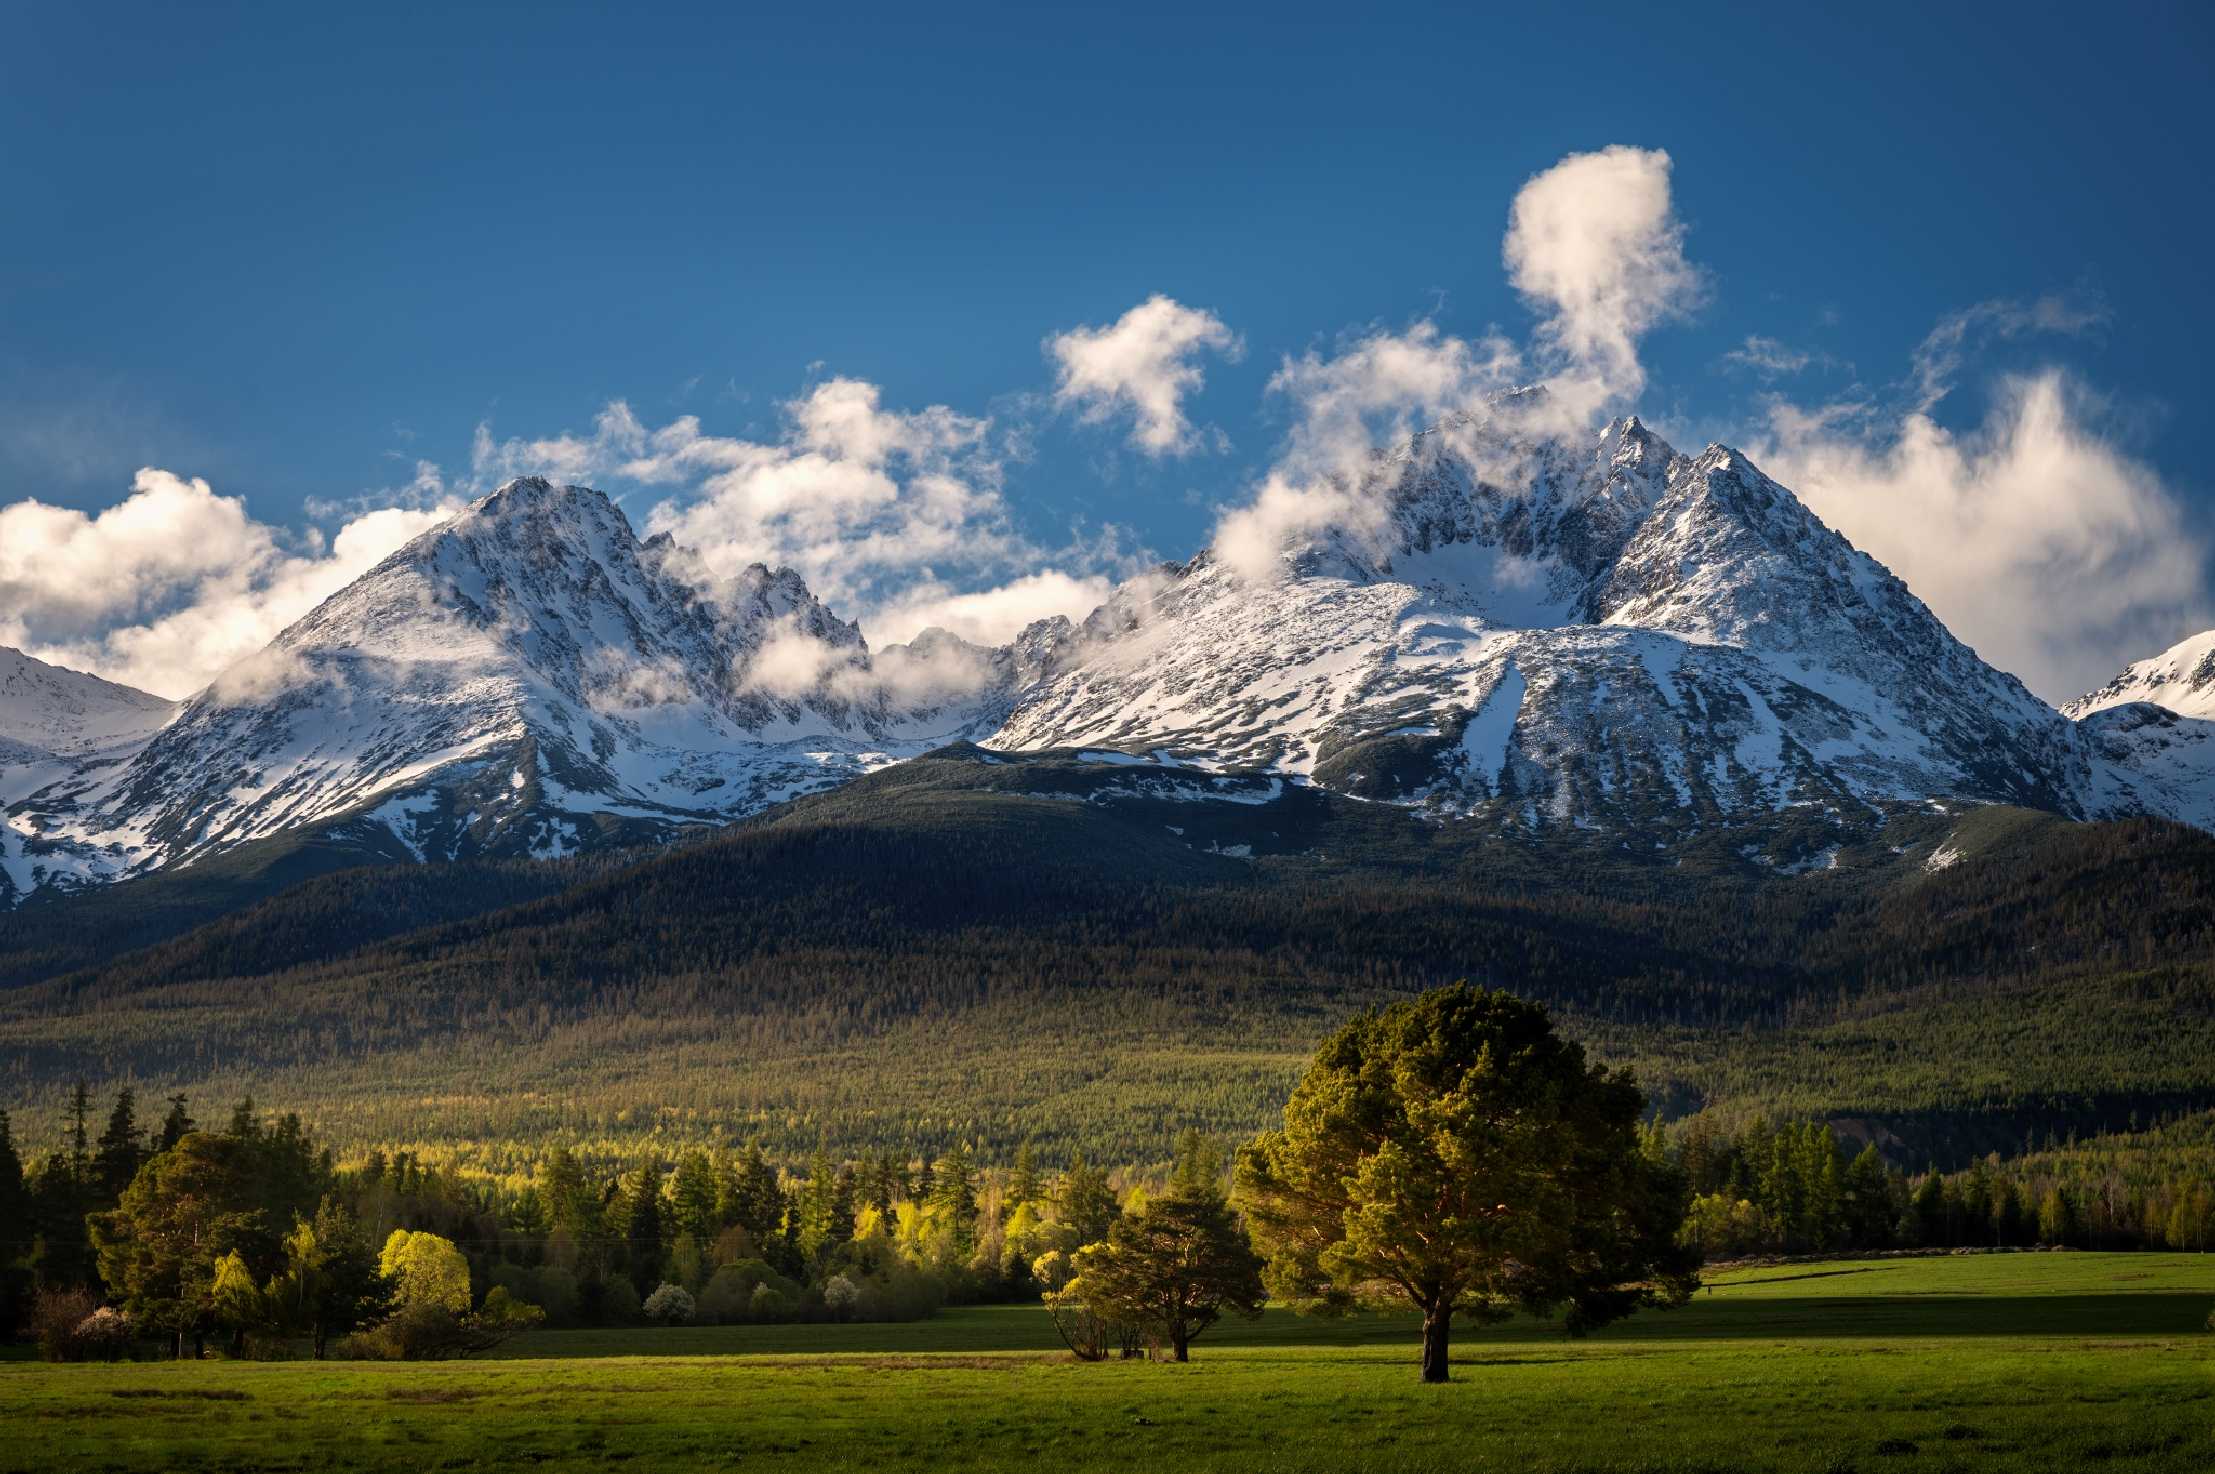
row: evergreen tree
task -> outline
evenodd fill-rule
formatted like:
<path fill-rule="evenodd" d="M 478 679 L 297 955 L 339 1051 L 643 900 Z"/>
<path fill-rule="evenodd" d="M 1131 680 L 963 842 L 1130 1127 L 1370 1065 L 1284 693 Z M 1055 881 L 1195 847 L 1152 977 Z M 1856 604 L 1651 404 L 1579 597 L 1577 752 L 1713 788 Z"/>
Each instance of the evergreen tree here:
<path fill-rule="evenodd" d="M 1118 1221 L 1104 1243 L 1087 1246 L 1075 1255 L 1076 1278 L 1064 1293 L 1074 1295 L 1105 1323 L 1141 1326 L 1179 1362 L 1187 1361 L 1190 1341 L 1227 1312 L 1258 1317 L 1267 1295 L 1261 1277 L 1262 1260 L 1212 1184 L 1191 1192 L 1177 1191 Z"/>
<path fill-rule="evenodd" d="M 975 1192 L 975 1174 L 968 1147 L 958 1143 L 939 1158 L 927 1201 L 937 1225 L 947 1232 L 956 1257 L 965 1260 L 975 1248 L 978 1210 Z"/>
<path fill-rule="evenodd" d="M 1178 1136 L 1173 1163 L 1171 1182 L 1173 1192 L 1189 1196 L 1222 1197 L 1223 1154 L 1219 1144 L 1195 1128 L 1188 1128 Z"/>
<path fill-rule="evenodd" d="M 638 1167 L 623 1186 L 624 1234 L 631 1280 L 643 1297 L 662 1282 L 665 1256 L 661 1169 L 651 1157 Z"/>
<path fill-rule="evenodd" d="M 108 1123 L 99 1140 L 94 1165 L 97 1194 L 103 1207 L 118 1201 L 142 1162 L 141 1133 L 136 1120 L 134 1092 L 127 1086 L 119 1090 Z"/>
<path fill-rule="evenodd" d="M 170 1150 L 187 1134 L 195 1129 L 196 1123 L 188 1113 L 186 1095 L 179 1093 L 168 1098 L 169 1109 L 163 1120 L 151 1154 L 156 1154 Z"/>
<path fill-rule="evenodd" d="M 714 1167 L 706 1153 L 695 1150 L 686 1153 L 679 1159 L 671 1182 L 672 1222 L 675 1232 L 705 1243 L 713 1239 L 718 1228 L 718 1193 Z"/>
<path fill-rule="evenodd" d="M 1062 1175 L 1055 1201 L 1057 1219 L 1066 1231 L 1072 1249 L 1105 1240 L 1121 1211 L 1105 1170 L 1089 1167 L 1081 1153 L 1072 1156 L 1069 1166 Z"/>
<path fill-rule="evenodd" d="M 1022 1206 L 1041 1200 L 1042 1186 L 1035 1164 L 1031 1141 L 1027 1138 L 1017 1146 L 1006 1193 L 1003 1198 L 1001 1215 L 1003 1223 L 1012 1217 Z"/>
<path fill-rule="evenodd" d="M 1331 1306 L 1374 1297 L 1411 1305 L 1423 1315 L 1422 1377 L 1444 1382 L 1451 1322 L 1457 1312 L 1484 1319 L 1565 1306 L 1572 1335 L 1610 1322 L 1646 1305 L 1682 1303 L 1696 1285 L 1696 1256 L 1676 1240 L 1686 1210 L 1681 1177 L 1646 1160 L 1637 1140 L 1645 1098 L 1630 1077 L 1589 1063 L 1581 1047 L 1559 1037 L 1543 1009 L 1504 993 L 1458 985 L 1355 1017 L 1326 1040 L 1285 1107 L 1283 1129 L 1258 1136 L 1240 1155 L 1236 1183 L 1246 1221 L 1271 1257 L 1272 1287 L 1295 1301 Z"/>
<path fill-rule="evenodd" d="M 7 1111 L 0 1109 L 0 1341 L 12 1336 L 23 1321 L 29 1302 L 32 1278 L 29 1263 L 36 1232 L 32 1201 Z"/>

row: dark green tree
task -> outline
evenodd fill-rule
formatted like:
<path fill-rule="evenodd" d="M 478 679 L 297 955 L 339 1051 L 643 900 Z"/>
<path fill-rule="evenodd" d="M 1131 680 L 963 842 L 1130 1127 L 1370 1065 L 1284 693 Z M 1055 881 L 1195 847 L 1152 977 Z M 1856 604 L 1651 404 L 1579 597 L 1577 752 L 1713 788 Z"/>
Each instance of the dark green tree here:
<path fill-rule="evenodd" d="M 101 1275 L 124 1309 L 144 1328 L 169 1335 L 179 1357 L 188 1336 L 197 1344 L 213 1324 L 216 1262 L 236 1249 L 252 1271 L 267 1273 L 281 1255 L 260 1203 L 250 1145 L 233 1136 L 192 1133 L 144 1166 L 115 1209 L 90 1219 Z"/>
<path fill-rule="evenodd" d="M 665 1258 L 662 1174 L 658 1163 L 649 1157 L 626 1179 L 621 1200 L 624 1212 L 624 1234 L 631 1280 L 642 1296 L 651 1292 L 662 1280 Z"/>
<path fill-rule="evenodd" d="M 948 1231 L 957 1256 L 964 1258 L 975 1248 L 978 1210 L 975 1192 L 975 1172 L 968 1146 L 958 1143 L 937 1160 L 927 1203 L 938 1223 Z"/>
<path fill-rule="evenodd" d="M 93 1167 L 97 1196 L 102 1207 L 114 1204 L 135 1176 L 143 1158 L 140 1129 L 137 1123 L 134 1092 L 127 1086 L 119 1090 L 108 1122 L 98 1141 Z"/>
<path fill-rule="evenodd" d="M 152 1147 L 152 1153 L 156 1154 L 169 1150 L 197 1125 L 187 1111 L 187 1097 L 180 1093 L 168 1098 L 169 1109 L 164 1118 Z"/>
<path fill-rule="evenodd" d="M 1630 1077 L 1587 1062 L 1581 1047 L 1560 1038 L 1543 1010 L 1505 993 L 1456 985 L 1352 1019 L 1325 1042 L 1285 1108 L 1284 1129 L 1260 1135 L 1238 1157 L 1237 1196 L 1255 1238 L 1269 1256 L 1271 1287 L 1304 1306 L 1335 1308 L 1366 1300 L 1407 1303 L 1423 1314 L 1422 1377 L 1446 1381 L 1451 1322 L 1456 1313 L 1497 1320 L 1519 1309 L 1545 1314 L 1566 1308 L 1566 1329 L 1576 1335 L 1648 1305 L 1680 1304 L 1697 1285 L 1695 1258 L 1676 1242 L 1686 1203 L 1680 1177 L 1644 1157 L 1637 1138 L 1645 1098 Z"/>
<path fill-rule="evenodd" d="M 1073 1155 L 1060 1180 L 1055 1200 L 1056 1218 L 1065 1231 L 1071 1249 L 1105 1240 L 1120 1214 L 1120 1207 L 1105 1170 L 1089 1166 L 1081 1153 Z"/>
<path fill-rule="evenodd" d="M 394 1285 L 380 1270 L 378 1250 L 370 1245 L 351 1209 L 328 1199 L 311 1219 L 298 1219 L 283 1245 L 285 1260 L 281 1277 L 271 1286 L 271 1298 L 288 1328 L 310 1336 L 315 1359 L 323 1359 L 329 1339 L 373 1324 L 389 1314 L 394 1304 Z"/>
<path fill-rule="evenodd" d="M 1076 1277 L 1068 1291 L 1105 1323 L 1140 1327 L 1177 1362 L 1187 1361 L 1190 1342 L 1227 1313 L 1258 1317 L 1266 1298 L 1261 1259 L 1224 1201 L 1215 1191 L 1175 1192 L 1117 1220 L 1106 1241 L 1083 1248 L 1075 1256 Z"/>

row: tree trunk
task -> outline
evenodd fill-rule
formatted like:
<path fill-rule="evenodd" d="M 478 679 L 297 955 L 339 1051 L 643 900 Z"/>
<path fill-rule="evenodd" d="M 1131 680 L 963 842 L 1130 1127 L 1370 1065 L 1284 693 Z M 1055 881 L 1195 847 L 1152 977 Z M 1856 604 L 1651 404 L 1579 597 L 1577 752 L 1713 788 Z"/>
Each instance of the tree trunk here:
<path fill-rule="evenodd" d="M 1182 1363 L 1189 1361 L 1188 1351 L 1189 1337 L 1181 1327 L 1172 1330 L 1172 1357 L 1175 1362 Z"/>
<path fill-rule="evenodd" d="M 1448 1381 L 1448 1348 L 1452 1310 L 1450 1306 L 1426 1309 L 1423 1320 L 1421 1374 L 1424 1383 L 1444 1383 Z"/>

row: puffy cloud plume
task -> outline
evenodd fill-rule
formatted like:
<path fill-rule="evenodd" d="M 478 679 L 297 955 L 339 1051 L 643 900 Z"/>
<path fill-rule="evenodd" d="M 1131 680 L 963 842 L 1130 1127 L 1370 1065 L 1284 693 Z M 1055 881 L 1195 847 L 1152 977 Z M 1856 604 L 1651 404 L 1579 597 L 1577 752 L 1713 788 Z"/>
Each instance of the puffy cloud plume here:
<path fill-rule="evenodd" d="M 2205 551 L 2187 530 L 2177 496 L 2152 468 L 2126 454 L 2097 430 L 2084 393 L 2059 369 L 2002 380 L 1983 423 L 1961 434 L 1945 429 L 1920 402 L 1890 417 L 1865 404 L 1771 407 L 1767 436 L 1750 448 L 1767 470 L 1858 546 L 1889 566 L 1985 659 L 2018 675 L 2048 700 L 2065 700 L 2107 679 L 2124 661 L 2165 648 L 2184 633 L 2215 623 L 2205 588 Z M 1919 358 L 1917 390 L 1936 402 L 1948 380 L 1924 376 Z"/>
<path fill-rule="evenodd" d="M 1157 294 L 1105 327 L 1079 327 L 1049 338 L 1044 347 L 1057 366 L 1055 401 L 1060 407 L 1079 409 L 1082 421 L 1098 424 L 1125 412 L 1132 418 L 1130 443 L 1150 456 L 1183 455 L 1195 449 L 1200 439 L 1181 409 L 1183 399 L 1203 386 L 1200 354 L 1211 349 L 1235 359 L 1242 351 L 1241 341 L 1217 316 Z"/>
<path fill-rule="evenodd" d="M 1583 402 L 1589 409 L 1636 394 L 1645 382 L 1636 342 L 1654 324 L 1696 306 L 1704 291 L 1702 276 L 1683 255 L 1683 227 L 1673 212 L 1670 184 L 1671 158 L 1663 151 L 1614 145 L 1592 153 L 1571 155 L 1527 182 L 1513 202 L 1502 254 L 1513 285 L 1540 310 L 1539 343 L 1560 369 L 1552 385 L 1558 395 Z"/>
<path fill-rule="evenodd" d="M 668 533 L 689 558 L 689 575 L 709 587 L 754 563 L 794 568 L 829 606 L 859 620 L 875 645 L 903 639 L 934 623 L 973 639 L 999 642 L 1034 617 L 1088 614 L 1109 585 L 1103 571 L 1129 565 L 1111 537 L 1055 551 L 1039 547 L 1015 529 L 1002 494 L 1006 441 L 990 420 L 936 405 L 910 412 L 886 407 L 879 386 L 851 378 L 831 378 L 781 406 L 782 433 L 768 441 L 713 435 L 692 415 L 650 429 L 621 401 L 604 408 L 589 434 L 499 441 L 481 426 L 471 462 L 480 481 L 533 472 L 578 481 L 609 479 L 668 489 L 644 518 L 648 533 Z M 771 672 L 781 691 L 808 674 L 801 661 L 779 656 Z"/>
<path fill-rule="evenodd" d="M 36 657 L 174 697 L 195 691 L 402 544 L 451 513 L 452 505 L 364 509 L 327 540 L 319 530 L 295 538 L 252 519 L 239 499 L 217 495 L 208 482 L 149 467 L 137 473 L 130 496 L 94 516 L 29 500 L 0 506 L 0 642 L 17 645 Z"/>
<path fill-rule="evenodd" d="M 1388 511 L 1371 476 L 1378 452 L 1436 424 L 1457 435 L 1459 422 L 1513 413 L 1522 436 L 1571 435 L 1589 429 L 1601 412 L 1643 387 L 1636 341 L 1657 322 L 1697 305 L 1703 279 L 1683 254 L 1683 228 L 1672 210 L 1667 153 L 1616 146 L 1570 157 L 1526 182 L 1512 204 L 1502 254 L 1514 285 L 1541 313 L 1531 363 L 1548 393 L 1503 407 L 1499 397 L 1527 374 L 1523 353 L 1497 334 L 1471 341 L 1445 334 L 1432 322 L 1361 337 L 1334 354 L 1287 358 L 1268 386 L 1292 404 L 1296 416 L 1283 453 L 1246 504 L 1220 518 L 1213 543 L 1219 557 L 1245 577 L 1269 576 L 1288 544 L 1329 529 L 1361 541 L 1379 529 Z M 1489 468 L 1511 486 L 1515 468 Z"/>
<path fill-rule="evenodd" d="M 1270 577 L 1287 545 L 1328 529 L 1363 538 L 1380 524 L 1387 511 L 1370 479 L 1379 446 L 1405 441 L 1420 428 L 1458 414 L 1482 412 L 1486 402 L 1511 384 L 1522 363 L 1512 345 L 1496 337 L 1473 343 L 1442 333 L 1434 323 L 1423 321 L 1402 332 L 1381 331 L 1356 339 L 1331 357 L 1312 352 L 1285 360 L 1269 382 L 1269 392 L 1284 396 L 1296 413 L 1283 453 L 1247 503 L 1223 515 L 1212 539 L 1217 556 L 1244 578 Z"/>

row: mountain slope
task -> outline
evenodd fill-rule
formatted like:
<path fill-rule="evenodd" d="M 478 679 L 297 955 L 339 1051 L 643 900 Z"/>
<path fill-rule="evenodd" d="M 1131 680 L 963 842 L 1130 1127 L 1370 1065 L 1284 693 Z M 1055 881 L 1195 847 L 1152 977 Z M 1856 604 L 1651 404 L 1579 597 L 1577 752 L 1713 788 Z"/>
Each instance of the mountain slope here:
<path fill-rule="evenodd" d="M 989 745 L 1010 750 L 1096 744 L 1296 775 L 1356 795 L 1522 828 L 1603 827 L 1661 841 L 1807 804 L 1865 819 L 1881 804 L 1942 797 L 2027 804 L 2078 817 L 2131 808 L 2133 796 L 2102 777 L 2067 721 L 1961 645 L 1905 587 L 1729 449 L 1682 457 L 1633 419 L 1613 424 L 1583 456 L 1433 436 L 1382 468 L 1372 495 L 1390 499 L 1383 531 L 1358 541 L 1329 535 L 1288 549 L 1279 579 L 1243 579 L 1207 555 L 1126 589 L 1082 627 Z M 1507 460 L 1506 488 L 1476 469 Z"/>
<path fill-rule="evenodd" d="M 0 907 L 36 888 L 47 877 L 34 822 L 19 816 L 20 805 L 33 793 L 83 773 L 113 764 L 170 720 L 178 704 L 126 686 L 42 662 L 10 647 L 0 647 L 0 817 Z"/>
<path fill-rule="evenodd" d="M 1096 748 L 1179 769 L 1327 788 L 1423 821 L 1470 820 L 1512 836 L 1584 831 L 1673 864 L 1686 846 L 1745 828 L 1741 854 L 1788 866 L 1829 863 L 1918 803 L 2003 803 L 2084 819 L 2150 813 L 2215 825 L 2215 724 L 2176 716 L 2148 699 L 2214 703 L 2215 635 L 2143 663 L 2063 716 L 1975 656 L 1906 587 L 1727 446 L 1683 456 L 1633 417 L 1576 444 L 1530 430 L 1535 392 L 1429 430 L 1345 488 L 1339 524 L 1289 540 L 1266 578 L 1208 553 L 1125 583 L 1083 623 L 1047 619 L 997 650 L 935 632 L 876 653 L 787 570 L 703 582 L 694 559 L 663 536 L 642 542 L 600 492 L 514 481 L 393 555 L 172 713 L 108 693 L 71 718 L 59 698 L 25 703 L 17 724 L 84 750 L 25 749 L 1 857 L 12 896 L 169 868 L 277 835 L 307 836 L 369 858 L 555 857 L 727 823 L 958 739 L 1013 753 Z M 1763 830 L 1796 813 L 1814 841 L 1778 848 Z"/>
<path fill-rule="evenodd" d="M 2104 686 L 2064 704 L 2062 711 L 2079 720 L 2099 711 L 2134 702 L 2151 702 L 2184 717 L 2215 720 L 2215 629 L 2190 636 L 2160 654 L 2132 664 Z"/>
<path fill-rule="evenodd" d="M 482 854 L 562 855 L 590 845 L 659 839 L 690 823 L 718 822 L 887 762 L 907 751 L 880 701 L 844 697 L 827 678 L 793 691 L 755 677 L 777 640 L 864 656 L 859 632 L 829 613 L 793 574 L 755 568 L 707 593 L 670 571 L 667 539 L 639 543 L 620 512 L 600 493 L 527 479 L 511 483 L 398 551 L 192 699 L 124 766 L 48 786 L 22 820 L 44 846 L 86 875 L 127 874 L 179 863 L 277 833 L 327 826 L 359 843 L 431 860 Z"/>

